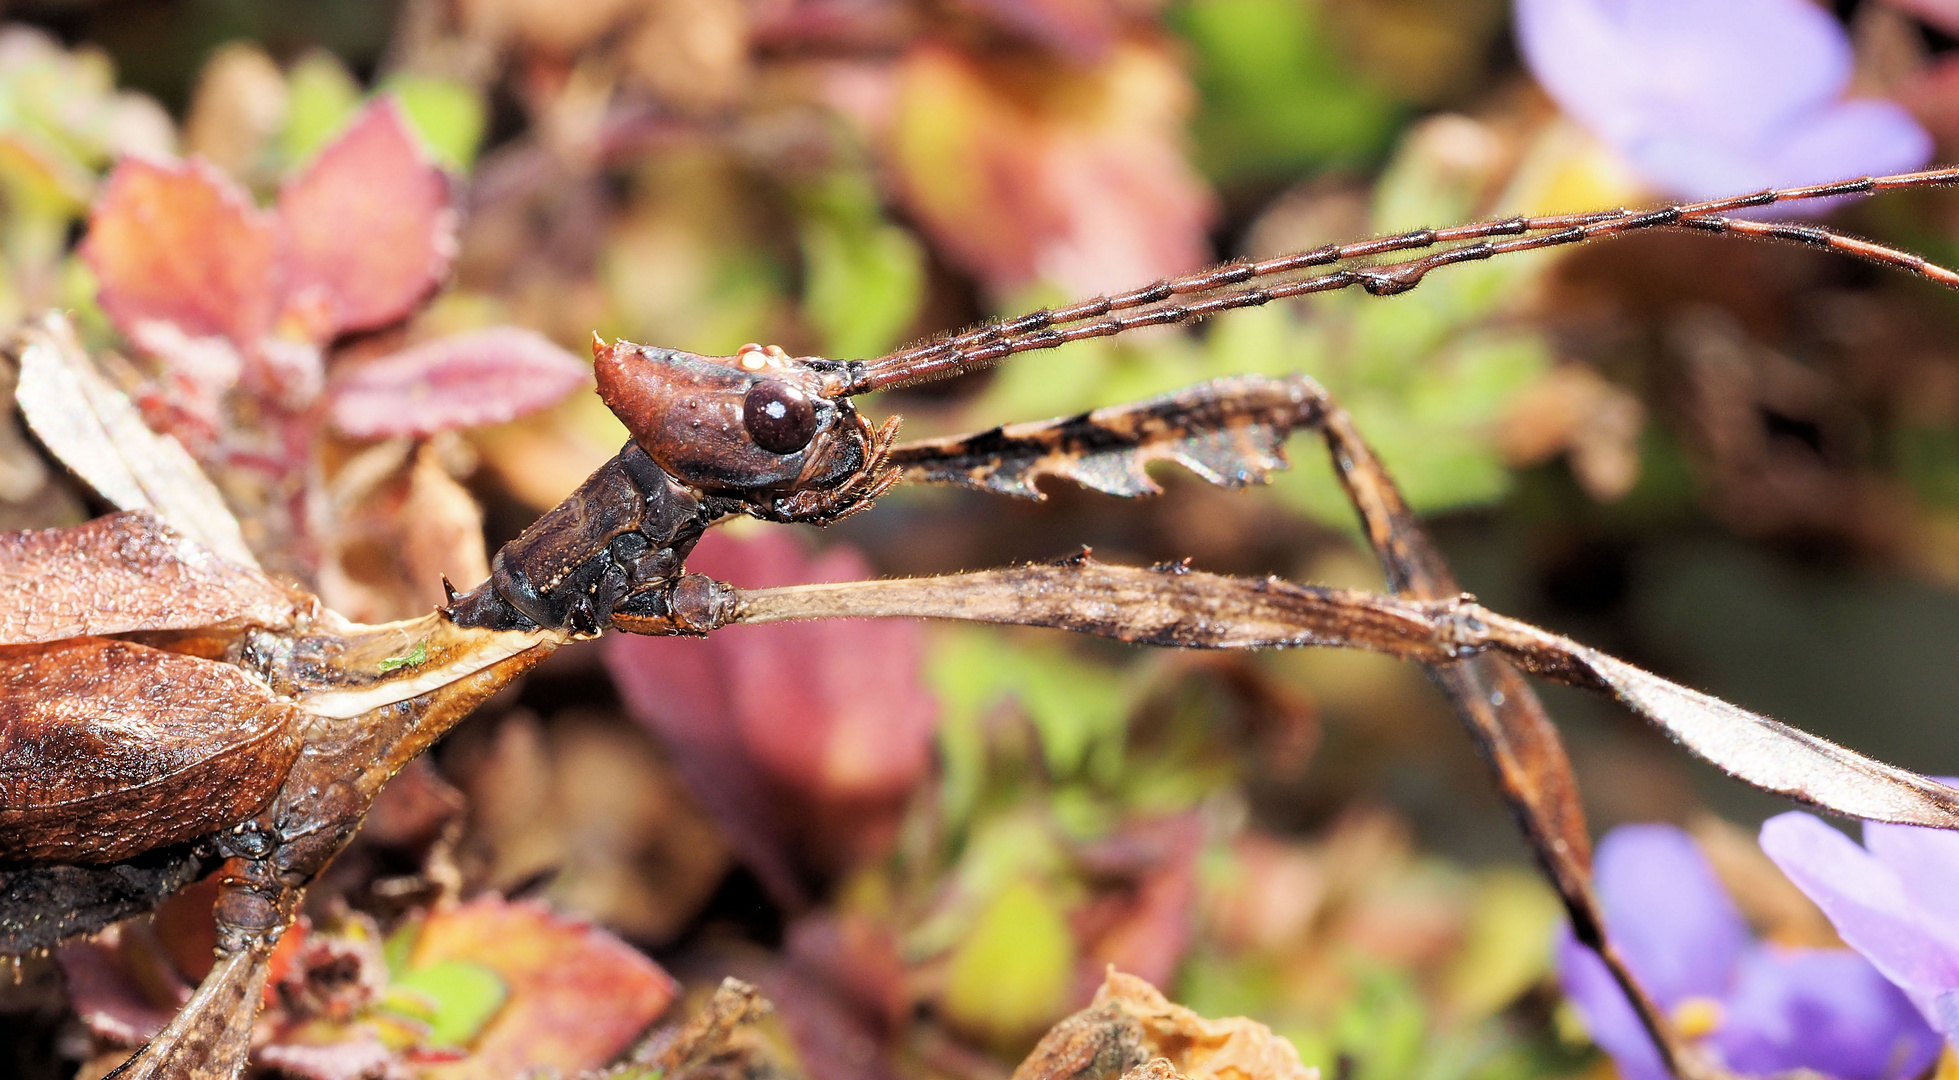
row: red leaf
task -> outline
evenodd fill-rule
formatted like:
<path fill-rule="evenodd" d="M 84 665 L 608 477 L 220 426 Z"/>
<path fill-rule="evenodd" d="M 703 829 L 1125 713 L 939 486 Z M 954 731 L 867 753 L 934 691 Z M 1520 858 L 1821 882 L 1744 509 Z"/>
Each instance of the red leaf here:
<path fill-rule="evenodd" d="M 421 437 L 439 431 L 508 421 L 554 402 L 592 382 L 592 366 L 533 331 L 509 326 L 448 336 L 376 360 L 336 370 L 330 387 L 332 420 L 341 431 L 356 438 Z"/>
<path fill-rule="evenodd" d="M 539 905 L 486 895 L 462 905 L 432 914 L 419 932 L 408 967 L 412 969 L 446 960 L 466 961 L 493 969 L 505 982 L 510 996 L 459 1063 L 424 1066 L 422 1076 L 436 1080 L 503 1080 L 543 1066 L 569 1075 L 603 1065 L 622 1052 L 672 1001 L 677 985 L 657 964 L 603 930 L 556 915 Z"/>
<path fill-rule="evenodd" d="M 1175 59 L 1163 48 L 1121 41 L 1097 65 L 1032 67 L 1013 60 L 981 61 L 939 45 L 916 46 L 900 65 L 888 150 L 901 195 L 921 225 L 947 257 L 999 294 L 1041 278 L 1079 296 L 1186 271 L 1211 260 L 1206 230 L 1215 210 L 1212 194 L 1181 154 L 1183 121 L 1194 94 Z"/>
<path fill-rule="evenodd" d="M 344 331 L 371 329 L 403 319 L 441 281 L 456 253 L 456 218 L 448 179 L 424 154 L 394 103 L 384 99 L 371 106 L 280 193 L 278 208 L 285 276 L 285 314 L 298 321 L 303 336 L 322 341 Z"/>
<path fill-rule="evenodd" d="M 248 194 L 217 170 L 201 162 L 157 162 L 128 158 L 117 166 L 93 211 L 81 254 L 100 281 L 100 304 L 123 333 L 135 339 L 144 323 L 157 319 L 174 325 L 191 337 L 225 336 L 242 345 L 255 341 L 272 321 L 275 230 L 269 218 L 254 207 Z"/>

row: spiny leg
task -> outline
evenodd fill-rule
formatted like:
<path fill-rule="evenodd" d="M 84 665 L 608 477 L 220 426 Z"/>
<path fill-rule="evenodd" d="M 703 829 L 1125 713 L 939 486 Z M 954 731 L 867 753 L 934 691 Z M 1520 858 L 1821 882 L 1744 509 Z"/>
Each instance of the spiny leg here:
<path fill-rule="evenodd" d="M 722 626 L 834 618 L 911 617 L 1050 627 L 1142 644 L 1194 648 L 1351 647 L 1422 662 L 1441 674 L 1438 680 L 1459 701 L 1492 685 L 1506 688 L 1502 705 L 1485 698 L 1499 744 L 1486 748 L 1494 758 L 1508 751 L 1524 763 L 1516 772 L 1537 785 L 1512 800 L 1534 843 L 1551 833 L 1537 818 L 1544 778 L 1528 772 L 1534 762 L 1515 751 L 1514 706 L 1527 689 L 1506 660 L 1542 676 L 1610 693 L 1685 746 L 1740 779 L 1840 814 L 1941 828 L 1959 827 L 1959 793 L 1918 775 L 1873 761 L 1834 744 L 1678 685 L 1563 638 L 1488 611 L 1468 600 L 1420 601 L 1264 579 L 1233 578 L 1170 567 L 1145 569 L 1098 564 L 1084 555 L 1053 564 L 929 577 L 742 590 L 692 574 L 666 584 L 660 617 L 614 616 L 617 628 L 640 633 L 707 633 Z M 1591 930 L 1676 1074 L 1688 1078 L 1722 1075 L 1693 1049 L 1681 1043 L 1602 933 L 1583 850 L 1568 844 L 1539 856 L 1563 878 L 1554 879 L 1578 920 L 1589 917 Z M 1453 681 L 1446 674 L 1467 670 L 1471 677 Z M 1496 676 L 1476 667 L 1482 663 L 1498 665 Z"/>
<path fill-rule="evenodd" d="M 220 877 L 219 896 L 216 904 L 218 961 L 169 1024 L 108 1076 L 117 1080 L 235 1080 L 248 1064 L 253 1026 L 264 996 L 272 950 L 291 921 L 300 897 L 300 890 L 279 885 L 274 867 L 264 860 L 235 857 L 227 860 Z"/>

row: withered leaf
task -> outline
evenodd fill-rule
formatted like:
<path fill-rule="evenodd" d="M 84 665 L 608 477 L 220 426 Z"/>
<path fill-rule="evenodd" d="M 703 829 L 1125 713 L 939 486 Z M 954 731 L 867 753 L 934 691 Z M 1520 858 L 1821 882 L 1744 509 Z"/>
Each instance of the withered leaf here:
<path fill-rule="evenodd" d="M 0 647 L 0 858 L 90 863 L 108 862 L 212 832 L 250 816 L 274 795 L 298 754 L 304 714 L 237 667 L 127 642 L 89 637 L 50 644 Z"/>
<path fill-rule="evenodd" d="M 214 553 L 243 567 L 257 569 L 258 564 L 223 498 L 181 444 L 171 437 L 152 432 L 135 406 L 95 369 L 64 316 L 52 315 L 23 333 L 17 401 L 33 433 L 75 474 L 122 510 L 148 510 Z"/>
<path fill-rule="evenodd" d="M 1273 1033 L 1266 1025 L 1244 1017 L 1209 1019 L 1172 1002 L 1147 981 L 1111 969 L 1090 1005 L 1116 1008 L 1141 1023 L 1143 1048 L 1154 1057 L 1166 1059 L 1180 1073 L 1194 1080 L 1317 1080 L 1318 1070 L 1304 1066 L 1291 1042 Z"/>
<path fill-rule="evenodd" d="M 890 459 L 911 481 L 949 483 L 1034 499 L 1044 498 L 1034 482 L 1041 476 L 1058 476 L 1108 494 L 1129 497 L 1161 492 L 1145 471 L 1149 462 L 1167 459 L 1181 464 L 1213 483 L 1232 488 L 1265 482 L 1273 471 L 1287 467 L 1283 444 L 1293 431 L 1317 425 L 1321 415 L 1318 393 L 1303 376 L 1285 379 L 1247 376 L 1215 380 L 1142 401 L 1062 418 L 999 427 L 970 436 L 905 443 L 895 448 Z"/>
<path fill-rule="evenodd" d="M 1169 1001 L 1147 981 L 1109 968 L 1089 1007 L 1057 1023 L 1015 1071 L 1012 1080 L 1112 1080 L 1124 1076 L 1162 1076 L 1167 1069 L 1193 1080 L 1318 1080 L 1318 1070 L 1304 1066 L 1292 1044 L 1261 1023 L 1242 1017 L 1212 1020 Z M 1137 1070 L 1156 1060 L 1168 1067 L 1138 1074 Z"/>
<path fill-rule="evenodd" d="M 292 596 L 263 574 L 222 558 L 174 530 L 147 510 L 113 514 L 68 528 L 0 534 L 0 644 L 17 645 L 137 631 L 249 625 L 277 629 L 291 625 L 296 611 Z"/>

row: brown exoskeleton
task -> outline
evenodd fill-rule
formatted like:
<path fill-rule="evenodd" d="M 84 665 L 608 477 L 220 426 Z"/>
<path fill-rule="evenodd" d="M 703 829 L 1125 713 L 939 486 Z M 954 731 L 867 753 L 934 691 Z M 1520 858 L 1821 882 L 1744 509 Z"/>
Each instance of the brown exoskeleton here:
<path fill-rule="evenodd" d="M 914 616 L 1047 626 L 1149 644 L 1212 649 L 1343 645 L 1422 662 L 1490 759 L 1499 786 L 1565 902 L 1579 937 L 1600 950 L 1678 1073 L 1709 1072 L 1640 989 L 1605 936 L 1590 881 L 1588 836 L 1564 749 L 1521 671 L 1611 693 L 1689 749 L 1746 782 L 1837 813 L 1884 821 L 1959 828 L 1959 794 L 1484 608 L 1462 592 L 1348 416 L 1309 377 L 1221 379 L 1140 403 L 953 438 L 898 445 L 895 419 L 875 426 L 852 406 L 854 394 L 949 376 L 1023 352 L 1356 284 L 1381 296 L 1414 288 L 1430 270 L 1456 262 L 1651 228 L 1704 230 L 1814 244 L 1959 286 L 1959 276 L 1908 254 L 1815 228 L 1729 220 L 1725 212 L 1774 202 L 1959 182 L 1959 169 L 1831 184 L 1660 209 L 1524 218 L 1405 234 L 1211 271 L 987 326 L 864 362 L 793 356 L 755 344 L 725 358 L 595 340 L 599 391 L 634 440 L 496 556 L 490 579 L 425 618 L 379 627 L 355 626 L 268 581 L 222 535 L 152 486 L 124 495 L 76 445 L 60 379 L 78 386 L 92 424 L 122 408 L 55 331 L 41 330 L 23 355 L 23 408 L 47 444 L 128 513 L 67 530 L 0 538 L 0 946 L 19 953 L 144 909 L 212 866 L 221 864 L 219 963 L 173 1023 L 120 1070 L 125 1077 L 230 1077 L 242 1069 L 270 952 L 305 885 L 345 842 L 386 779 L 486 697 L 565 640 L 602 633 L 703 634 L 732 623 L 861 616 Z M 1141 570 L 1088 559 L 937 577 L 741 591 L 684 570 L 689 550 L 709 526 L 734 515 L 819 525 L 862 510 L 901 478 L 1037 497 L 1036 479 L 1055 475 L 1122 497 L 1153 492 L 1145 464 L 1171 459 L 1226 487 L 1256 483 L 1284 464 L 1284 441 L 1301 429 L 1322 434 L 1395 596 L 1208 575 L 1178 563 Z"/>

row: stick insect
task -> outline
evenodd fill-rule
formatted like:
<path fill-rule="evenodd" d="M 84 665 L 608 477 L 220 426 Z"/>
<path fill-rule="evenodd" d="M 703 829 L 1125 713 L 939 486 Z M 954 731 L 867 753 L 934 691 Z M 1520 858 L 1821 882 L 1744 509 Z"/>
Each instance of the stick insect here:
<path fill-rule="evenodd" d="M 1589 838 L 1565 750 L 1524 674 L 1605 692 L 1737 779 L 1824 810 L 1874 820 L 1959 829 L 1959 792 L 1645 672 L 1593 649 L 1484 608 L 1461 589 L 1351 419 L 1309 376 L 1222 378 L 1139 403 L 955 437 L 900 444 L 897 417 L 874 425 L 852 405 L 854 395 L 966 373 L 1021 353 L 1348 287 L 1393 296 L 1449 264 L 1657 229 L 1699 231 L 1815 246 L 1959 287 L 1959 275 L 1909 253 L 1821 228 L 1734 219 L 1731 212 L 1779 203 L 1959 183 L 1959 168 L 1792 188 L 1664 208 L 1525 217 L 1413 232 L 1240 263 L 946 336 L 869 361 L 799 357 L 756 344 L 719 358 L 594 337 L 598 393 L 633 433 L 631 443 L 496 555 L 491 577 L 420 620 L 357 626 L 267 578 L 208 511 L 217 495 L 186 461 L 169 483 L 126 481 L 159 468 L 141 446 L 104 467 L 76 433 L 126 429 L 130 406 L 99 378 L 56 322 L 29 333 L 21 353 L 23 413 L 52 450 L 125 512 L 69 529 L 0 536 L 0 953 L 40 949 L 143 909 L 216 868 L 219 962 L 171 1024 L 115 1074 L 126 1078 L 235 1077 L 243 1069 L 271 952 L 306 885 L 349 839 L 382 783 L 487 697 L 563 643 L 608 632 L 704 635 L 726 625 L 850 617 L 921 617 L 1052 627 L 1146 645 L 1223 649 L 1328 646 L 1372 650 L 1422 664 L 1486 755 L 1500 790 L 1566 906 L 1578 937 L 1601 953 L 1677 1076 L 1720 1075 L 1645 993 L 1606 933 L 1591 883 Z M 1052 563 L 943 576 L 745 590 L 685 570 L 687 555 L 708 527 L 736 515 L 819 526 L 865 510 L 897 482 L 952 484 L 1034 498 L 1040 477 L 1059 477 L 1120 497 L 1155 492 L 1144 466 L 1170 459 L 1227 488 L 1257 484 L 1285 465 L 1284 444 L 1294 432 L 1318 433 L 1383 565 L 1392 596 L 1209 574 L 1178 563 L 1142 568 L 1102 564 L 1084 553 Z"/>

